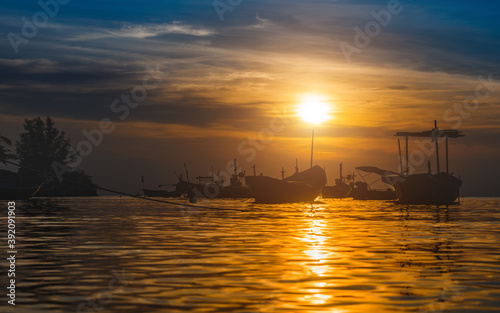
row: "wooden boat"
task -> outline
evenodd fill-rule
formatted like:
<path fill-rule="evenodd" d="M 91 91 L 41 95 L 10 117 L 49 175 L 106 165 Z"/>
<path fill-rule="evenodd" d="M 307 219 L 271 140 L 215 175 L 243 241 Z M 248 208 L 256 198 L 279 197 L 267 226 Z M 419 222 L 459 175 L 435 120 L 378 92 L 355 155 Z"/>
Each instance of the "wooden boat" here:
<path fill-rule="evenodd" d="M 212 171 L 212 176 L 197 176 L 198 183 L 190 183 L 189 188 L 189 194 L 198 198 L 226 198 L 231 199 L 252 198 L 253 196 L 249 188 L 243 185 L 243 180 L 245 176 L 244 172 L 238 172 L 237 162 L 235 158 L 234 163 L 234 172 L 230 178 L 230 185 L 224 185 L 223 181 L 215 178 Z"/>
<path fill-rule="evenodd" d="M 351 197 L 355 200 L 396 200 L 397 198 L 394 191 L 391 187 L 384 189 L 376 189 L 371 187 L 384 175 L 391 174 L 397 174 L 391 171 L 387 171 L 371 166 L 361 166 L 356 168 L 358 175 L 364 181 L 359 181 L 353 184 L 353 188 L 349 195 Z M 375 174 L 380 175 L 378 179 L 369 183 L 365 178 L 370 174 Z M 369 174 L 362 175 L 361 171 Z"/>
<path fill-rule="evenodd" d="M 430 205 L 434 204 L 439 205 L 447 205 L 455 203 L 455 202 L 459 196 L 460 188 L 462 184 L 462 180 L 449 173 L 442 172 L 436 174 L 424 173 L 405 176 L 402 180 L 395 183 L 394 186 L 399 202 L 403 204 L 412 204 L 416 205 L 421 204 L 426 205 Z"/>
<path fill-rule="evenodd" d="M 245 172 L 239 172 L 238 174 L 237 167 L 237 162 L 234 158 L 234 173 L 230 179 L 230 186 L 222 186 L 218 193 L 217 198 L 229 198 L 233 199 L 244 198 L 252 198 L 253 196 L 251 190 L 247 187 L 243 185 L 243 180 L 245 177 Z"/>
<path fill-rule="evenodd" d="M 22 183 L 18 181 L 18 174 L 10 171 L 4 170 L 0 170 L 0 200 L 25 200 L 29 199 L 34 196 L 39 190 L 43 184 L 31 185 L 27 185 Z"/>
<path fill-rule="evenodd" d="M 172 191 L 164 190 L 158 189 L 160 190 L 148 189 L 142 188 L 145 197 L 172 197 Z"/>
<path fill-rule="evenodd" d="M 16 181 L 12 183 L 0 183 L 0 200 L 26 200 L 32 198 L 38 192 L 42 185 L 42 184 L 37 185 L 33 186 L 24 186 Z"/>
<path fill-rule="evenodd" d="M 348 196 L 351 191 L 351 187 L 345 182 L 345 178 L 343 176 L 343 166 L 341 162 L 340 164 L 340 177 L 337 179 L 335 179 L 335 185 L 333 186 L 325 186 L 322 191 L 322 197 L 325 198 L 344 198 L 348 197 Z"/>
<path fill-rule="evenodd" d="M 162 189 L 148 189 L 144 188 L 142 189 L 145 197 L 163 197 L 167 198 L 176 197 L 180 197 L 187 192 L 190 185 L 191 184 L 185 181 L 184 181 L 181 174 L 180 178 L 179 176 L 179 180 L 176 184 L 172 184 L 175 188 L 174 190 L 170 191 Z M 158 186 L 161 187 L 162 185 Z"/>
<path fill-rule="evenodd" d="M 396 200 L 397 198 L 393 189 L 389 188 L 385 189 L 373 189 L 365 182 L 359 182 L 354 183 L 355 186 L 349 194 L 354 200 Z"/>
<path fill-rule="evenodd" d="M 324 170 L 320 167 L 316 165 L 305 171 L 299 172 L 281 180 L 266 176 L 247 176 L 246 181 L 254 197 L 256 203 L 278 203 L 301 202 L 310 202 L 314 201 L 326 184 L 326 175 Z"/>
<path fill-rule="evenodd" d="M 399 132 L 394 135 L 406 137 L 406 171 L 402 171 L 401 151 L 399 151 L 400 155 L 401 174 L 396 173 L 384 175 L 383 180 L 394 186 L 396 194 L 400 203 L 405 204 L 447 205 L 455 203 L 460 193 L 460 189 L 463 183 L 461 179 L 456 177 L 449 172 L 448 151 L 448 138 L 457 138 L 465 136 L 461 132 L 455 129 L 446 130 L 442 130 L 437 127 L 437 122 L 435 121 L 435 127 L 431 131 L 413 132 Z M 436 146 L 437 172 L 432 175 L 429 161 L 428 173 L 408 174 L 409 170 L 408 163 L 408 137 L 415 137 L 432 138 Z M 445 138 L 446 146 L 446 171 L 441 173 L 440 166 L 438 138 Z"/>

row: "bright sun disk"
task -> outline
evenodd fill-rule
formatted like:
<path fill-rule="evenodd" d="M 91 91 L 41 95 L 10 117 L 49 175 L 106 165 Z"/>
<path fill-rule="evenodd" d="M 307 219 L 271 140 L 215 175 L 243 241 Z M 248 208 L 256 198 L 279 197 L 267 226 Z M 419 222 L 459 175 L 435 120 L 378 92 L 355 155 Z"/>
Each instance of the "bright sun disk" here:
<path fill-rule="evenodd" d="M 326 102 L 324 98 L 318 95 L 308 95 L 303 98 L 302 102 L 298 105 L 297 110 L 298 115 L 303 121 L 314 124 L 319 124 L 328 120 L 331 118 L 330 113 L 330 106 Z"/>

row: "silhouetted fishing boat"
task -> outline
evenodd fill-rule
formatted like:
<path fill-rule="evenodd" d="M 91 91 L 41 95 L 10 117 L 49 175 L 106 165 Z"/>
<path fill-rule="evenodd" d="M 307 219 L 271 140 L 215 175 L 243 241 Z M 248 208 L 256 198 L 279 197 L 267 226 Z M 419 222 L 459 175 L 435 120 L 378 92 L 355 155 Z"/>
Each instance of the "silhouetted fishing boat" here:
<path fill-rule="evenodd" d="M 170 191 L 162 189 L 150 189 L 142 188 L 145 197 L 163 197 L 167 198 L 174 197 L 180 197 L 187 192 L 188 189 L 191 183 L 184 181 L 181 174 L 179 178 L 179 180 L 176 184 L 172 184 L 175 188 L 174 190 Z M 159 185 L 159 187 L 164 186 L 166 185 Z M 144 177 L 142 180 L 143 184 L 144 182 Z"/>
<path fill-rule="evenodd" d="M 399 132 L 394 135 L 406 137 L 406 171 L 402 171 L 401 150 L 399 150 L 400 157 L 401 173 L 389 173 L 383 176 L 384 181 L 394 186 L 396 194 L 401 204 L 427 204 L 446 205 L 455 203 L 459 196 L 462 180 L 449 172 L 448 149 L 448 138 L 456 138 L 465 136 L 461 132 L 455 129 L 446 130 L 442 130 L 437 127 L 437 123 L 435 120 L 435 127 L 431 131 L 413 132 Z M 431 174 L 430 161 L 428 168 L 428 173 L 408 174 L 409 170 L 408 161 L 408 137 L 432 138 L 435 143 L 436 148 L 437 170 L 436 174 Z M 445 138 L 446 146 L 446 172 L 440 172 L 439 148 L 438 144 L 439 138 Z"/>
<path fill-rule="evenodd" d="M 212 176 L 197 176 L 198 183 L 189 183 L 188 191 L 189 195 L 199 198 L 229 198 L 233 199 L 248 198 L 252 198 L 253 196 L 249 188 L 243 185 L 243 180 L 245 176 L 244 172 L 238 172 L 236 158 L 234 161 L 234 173 L 230 178 L 230 185 L 224 185 L 224 182 L 220 178 L 215 179 L 212 168 Z"/>
<path fill-rule="evenodd" d="M 42 185 L 43 184 L 32 186 L 24 186 L 17 182 L 11 183 L 0 183 L 0 200 L 26 200 L 32 198 L 38 192 Z"/>
<path fill-rule="evenodd" d="M 288 177 L 281 180 L 266 176 L 246 176 L 246 182 L 250 188 L 257 203 L 276 203 L 299 202 L 309 202 L 314 201 L 326 184 L 326 175 L 324 170 L 320 167 L 316 165 L 309 169 L 301 172 L 296 173 Z"/>
<path fill-rule="evenodd" d="M 172 191 L 157 189 L 158 190 L 151 189 L 147 189 L 143 188 L 142 191 L 143 189 L 144 196 L 149 197 L 173 197 L 173 193 Z"/>
<path fill-rule="evenodd" d="M 24 200 L 29 199 L 34 196 L 39 190 L 43 184 L 43 183 L 35 185 L 27 185 L 22 183 L 18 181 L 18 174 L 10 171 L 4 170 L 0 170 L 0 200 Z"/>
<path fill-rule="evenodd" d="M 230 198 L 234 199 L 243 198 L 252 198 L 253 196 L 251 190 L 247 187 L 243 185 L 243 180 L 245 177 L 245 172 L 237 172 L 237 163 L 235 158 L 234 163 L 234 173 L 230 179 L 230 186 L 220 186 L 222 187 L 219 191 L 217 198 Z"/>
<path fill-rule="evenodd" d="M 351 191 L 351 187 L 345 182 L 345 178 L 343 176 L 343 167 L 341 162 L 340 165 L 340 175 L 338 179 L 335 179 L 335 185 L 333 186 L 325 186 L 322 191 L 322 197 L 325 198 L 346 198 L 349 194 Z"/>
<path fill-rule="evenodd" d="M 371 166 L 362 166 L 360 167 L 355 167 L 359 175 L 364 181 L 359 181 L 353 184 L 353 188 L 349 195 L 351 197 L 355 200 L 396 200 L 397 198 L 393 189 L 389 187 L 385 189 L 376 189 L 372 187 L 380 178 L 370 183 L 364 178 L 368 175 L 362 175 L 360 171 L 369 173 L 369 174 L 373 173 L 382 176 L 389 173 L 396 174 L 396 173 L 387 171 Z"/>

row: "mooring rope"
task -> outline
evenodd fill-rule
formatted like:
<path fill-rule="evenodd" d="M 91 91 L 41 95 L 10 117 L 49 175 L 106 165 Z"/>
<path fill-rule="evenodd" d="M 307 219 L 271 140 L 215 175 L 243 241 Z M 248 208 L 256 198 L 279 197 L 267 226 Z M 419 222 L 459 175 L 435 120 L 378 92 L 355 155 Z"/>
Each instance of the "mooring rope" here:
<path fill-rule="evenodd" d="M 70 179 L 65 178 L 66 181 L 86 186 L 90 186 L 97 189 L 121 195 L 144 200 L 162 203 L 175 205 L 196 208 L 216 209 L 221 210 L 236 210 L 234 209 L 229 209 L 217 207 L 212 207 L 200 205 L 195 205 L 164 200 L 148 198 L 149 197 L 140 196 L 127 193 L 98 186 L 94 183 L 92 184 L 88 184 Z M 5 160 L 5 163 L 20 167 L 20 165 L 16 163 L 9 161 Z M 44 172 L 30 168 L 26 168 L 29 170 L 43 174 L 45 174 Z"/>

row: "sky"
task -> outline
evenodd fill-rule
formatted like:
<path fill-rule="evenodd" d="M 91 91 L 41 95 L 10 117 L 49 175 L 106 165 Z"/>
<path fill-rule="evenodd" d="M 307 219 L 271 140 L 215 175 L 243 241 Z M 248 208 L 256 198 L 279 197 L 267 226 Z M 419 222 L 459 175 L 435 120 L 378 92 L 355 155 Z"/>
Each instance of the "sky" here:
<path fill-rule="evenodd" d="M 353 172 L 356 166 L 371 165 L 399 172 L 397 131 L 431 130 L 436 119 L 440 128 L 462 130 L 466 137 L 450 140 L 450 170 L 464 180 L 463 193 L 467 196 L 500 196 L 500 68 L 498 60 L 500 53 L 500 3 L 493 1 L 370 1 L 366 0 L 342 1 L 252 1 L 248 0 L 192 1 L 113 1 L 44 0 L 39 1 L 2 1 L 0 15 L 0 134 L 14 140 L 18 139 L 24 119 L 49 115 L 71 140 L 74 149 L 84 153 L 76 168 L 85 170 L 100 186 L 139 194 L 143 175 L 147 187 L 156 188 L 158 184 L 173 183 L 186 164 L 191 178 L 208 175 L 212 167 L 223 176 L 230 171 L 233 158 L 249 174 L 255 164 L 257 173 L 279 178 L 282 166 L 289 175 L 294 172 L 296 158 L 300 169 L 309 168 L 311 131 L 315 130 L 314 163 L 325 167 L 330 184 L 338 175 L 338 164 L 343 162 L 344 172 Z M 330 119 L 318 125 L 306 123 L 296 114 L 296 107 L 312 98 L 330 106 Z M 435 172 L 437 162 L 429 144 L 410 141 L 412 172 L 426 171 L 428 158 Z"/>

